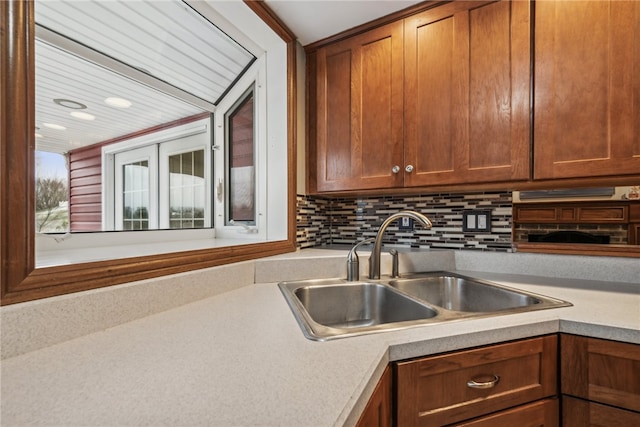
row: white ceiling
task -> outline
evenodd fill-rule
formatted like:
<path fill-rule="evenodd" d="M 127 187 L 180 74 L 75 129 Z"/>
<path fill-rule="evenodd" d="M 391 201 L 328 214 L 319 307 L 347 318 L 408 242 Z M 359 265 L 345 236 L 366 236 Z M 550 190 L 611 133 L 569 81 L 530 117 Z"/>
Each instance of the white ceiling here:
<path fill-rule="evenodd" d="M 122 0 L 106 2 L 101 1 L 41 0 L 36 3 L 36 21 L 48 29 L 39 28 L 38 36 L 53 40 L 37 44 L 36 89 L 37 149 L 60 153 L 199 113 L 203 110 L 169 96 L 104 69 L 97 65 L 85 62 L 74 56 L 78 47 L 67 42 L 61 35 L 84 42 L 111 57 L 133 64 L 137 70 L 157 76 L 186 93 L 208 94 L 208 103 L 214 103 L 254 57 L 240 49 L 215 42 L 215 35 L 208 33 L 209 47 L 192 34 L 203 31 L 201 17 L 179 2 L 136 1 Z M 416 0 L 266 0 L 267 4 L 294 33 L 303 46 L 421 2 Z M 69 116 L 71 110 L 54 103 L 53 99 L 69 99 L 86 105 L 84 112 L 94 115 L 96 120 L 84 121 Z M 132 97 L 134 105 L 130 109 L 120 110 L 104 105 L 104 98 L 124 94 Z M 200 56 L 210 61 L 204 64 L 192 63 L 179 55 L 191 45 L 198 45 L 205 54 Z M 218 57 L 225 57 L 234 66 L 229 70 L 210 62 Z M 65 131 L 48 129 L 43 123 L 53 123 L 67 127 Z M 219 69 L 221 74 L 215 79 L 208 78 L 211 69 Z M 163 29 L 170 28 L 173 37 L 169 37 Z M 167 43 L 176 39 L 176 48 Z M 47 43 L 52 43 L 64 50 L 55 49 Z M 188 43 L 178 44 L 184 38 Z"/>
<path fill-rule="evenodd" d="M 303 46 L 336 34 L 392 13 L 422 2 L 423 0 L 294 0 L 265 0 L 265 2 L 298 38 L 299 41 Z"/>
<path fill-rule="evenodd" d="M 254 56 L 188 5 L 180 1 L 130 0 L 38 0 L 36 4 L 36 149 L 63 154 L 73 149 L 102 142 L 208 111 L 215 111 L 215 105 L 254 60 Z M 108 97 L 126 98 L 133 104 L 127 109 L 114 108 L 104 103 Z M 85 119 L 77 118 L 78 113 L 85 114 Z"/>

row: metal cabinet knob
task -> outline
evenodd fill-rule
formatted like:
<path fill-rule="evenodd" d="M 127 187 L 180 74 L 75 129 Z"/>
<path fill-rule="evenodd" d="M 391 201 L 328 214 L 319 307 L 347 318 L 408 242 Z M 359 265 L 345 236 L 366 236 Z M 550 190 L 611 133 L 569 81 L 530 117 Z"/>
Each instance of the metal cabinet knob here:
<path fill-rule="evenodd" d="M 414 169 L 413 165 L 407 165 L 405 168 L 405 170 L 407 173 L 411 173 Z"/>
<path fill-rule="evenodd" d="M 394 167 L 393 165 L 392 172 L 395 174 L 399 173 L 400 169 L 401 168 L 397 165 L 395 165 Z"/>

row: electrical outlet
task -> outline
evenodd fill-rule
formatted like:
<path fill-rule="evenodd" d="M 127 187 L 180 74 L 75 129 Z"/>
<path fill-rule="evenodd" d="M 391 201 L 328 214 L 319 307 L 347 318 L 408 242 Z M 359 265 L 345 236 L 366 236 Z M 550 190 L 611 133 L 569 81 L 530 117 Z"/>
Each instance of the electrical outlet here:
<path fill-rule="evenodd" d="M 491 232 L 491 210 L 468 210 L 463 212 L 463 231 L 468 232 Z"/>
<path fill-rule="evenodd" d="M 415 221 L 411 218 L 405 217 L 400 217 L 398 223 L 399 230 L 409 230 L 409 231 L 413 230 L 413 221 Z"/>

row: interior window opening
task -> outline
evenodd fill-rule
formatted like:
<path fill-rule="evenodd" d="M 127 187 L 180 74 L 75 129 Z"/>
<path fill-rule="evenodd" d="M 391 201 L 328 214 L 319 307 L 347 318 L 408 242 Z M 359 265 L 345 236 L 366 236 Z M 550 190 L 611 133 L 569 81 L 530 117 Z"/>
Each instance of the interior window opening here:
<path fill-rule="evenodd" d="M 289 143 L 287 90 L 288 44 L 245 5 L 218 8 L 216 3 L 173 0 L 130 2 L 116 9 L 101 1 L 35 0 L 35 79 L 34 84 L 36 150 L 66 159 L 67 169 L 62 169 L 61 201 L 55 207 L 56 223 L 34 228 L 36 268 L 196 250 L 288 240 L 289 193 L 287 167 Z M 154 38 L 144 38 L 134 29 L 106 39 L 102 27 L 117 27 L 115 21 L 128 19 L 132 9 L 149 11 L 141 14 L 153 27 Z M 180 125 L 190 126 L 201 120 L 207 122 L 206 144 L 184 143 L 196 135 L 175 135 Z M 125 156 L 147 146 L 153 147 L 153 154 Z M 146 61 L 157 53 L 160 57 L 155 63 Z M 42 161 L 35 169 L 50 167 Z M 43 208 L 37 213 L 40 218 L 47 214 Z M 76 24 L 96 21 L 94 26 Z M 181 52 L 180 58 L 167 52 Z"/>
<path fill-rule="evenodd" d="M 255 158 L 255 127 L 254 90 L 252 86 L 235 104 L 226 115 L 227 144 L 227 181 L 228 185 L 227 216 L 227 223 L 232 225 L 236 223 L 248 225 L 256 225 L 256 181 Z"/>

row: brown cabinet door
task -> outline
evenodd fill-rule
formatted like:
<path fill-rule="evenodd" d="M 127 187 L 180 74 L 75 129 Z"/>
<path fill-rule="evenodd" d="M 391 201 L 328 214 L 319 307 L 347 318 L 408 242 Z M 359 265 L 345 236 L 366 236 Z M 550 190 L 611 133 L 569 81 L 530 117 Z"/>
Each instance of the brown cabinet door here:
<path fill-rule="evenodd" d="M 583 427 L 587 426 L 604 427 L 636 427 L 640 425 L 640 413 L 626 410 L 575 398 L 567 396 L 562 396 L 562 427 Z"/>
<path fill-rule="evenodd" d="M 392 376 L 390 366 L 387 366 L 356 426 L 359 427 L 391 427 L 392 423 Z"/>
<path fill-rule="evenodd" d="M 557 427 L 559 424 L 559 407 L 557 399 L 546 399 L 529 404 L 520 406 L 477 419 L 455 424 L 454 427 Z"/>
<path fill-rule="evenodd" d="M 313 154 L 316 158 L 316 176 L 311 178 L 319 191 L 385 188 L 402 186 L 402 173 L 393 172 L 394 166 L 402 167 L 403 153 L 402 104 L 403 72 L 402 68 L 403 46 L 402 22 L 395 22 L 319 49 L 315 57 L 315 80 L 313 88 L 316 100 L 312 104 L 316 109 L 314 133 L 316 141 Z"/>
<path fill-rule="evenodd" d="M 399 426 L 441 426 L 471 419 L 555 395 L 557 379 L 557 336 L 547 336 L 414 360 L 397 364 L 397 420 Z"/>
<path fill-rule="evenodd" d="M 561 375 L 562 393 L 580 398 L 607 404 L 634 411 L 640 412 L 640 345 L 564 334 L 561 337 Z"/>
<path fill-rule="evenodd" d="M 535 3 L 535 56 L 534 143 L 534 179 L 610 176 L 640 173 L 640 1 L 542 1 Z"/>
<path fill-rule="evenodd" d="M 405 19 L 405 164 L 414 167 L 412 172 L 405 172 L 405 186 L 524 180 L 529 179 L 530 145 L 530 5 L 528 1 L 475 2 L 471 1 L 446 4 Z"/>

